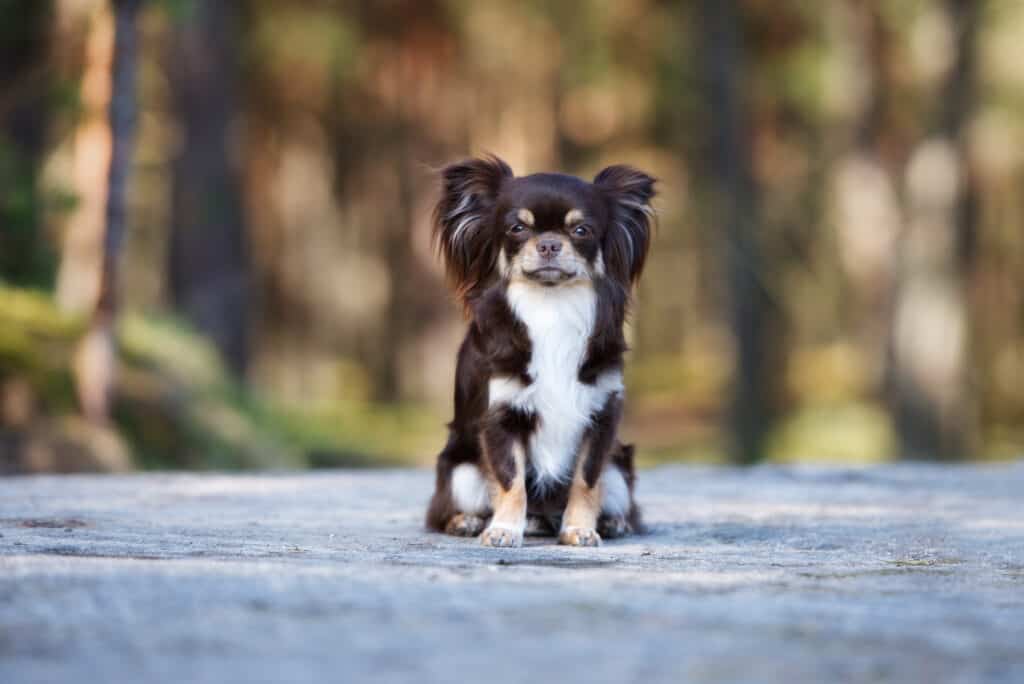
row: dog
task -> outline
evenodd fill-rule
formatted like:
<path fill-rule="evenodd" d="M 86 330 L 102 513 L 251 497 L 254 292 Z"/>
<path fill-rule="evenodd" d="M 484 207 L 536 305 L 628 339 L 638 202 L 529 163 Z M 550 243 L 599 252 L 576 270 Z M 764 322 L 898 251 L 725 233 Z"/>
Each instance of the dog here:
<path fill-rule="evenodd" d="M 428 529 L 461 536 L 479 536 L 483 546 L 521 547 L 525 535 L 557 535 L 561 545 L 588 546 L 641 529 L 640 512 L 634 499 L 635 477 L 632 446 L 619 443 L 617 434 L 623 403 L 624 322 L 632 290 L 642 272 L 651 240 L 655 178 L 623 164 L 605 168 L 590 182 L 565 174 L 545 173 L 516 177 L 506 162 L 494 156 L 469 159 L 442 169 L 442 194 L 434 212 L 433 234 L 448 276 L 471 322 L 457 355 L 453 416 L 447 442 L 436 462 L 436 486 L 425 518 Z"/>

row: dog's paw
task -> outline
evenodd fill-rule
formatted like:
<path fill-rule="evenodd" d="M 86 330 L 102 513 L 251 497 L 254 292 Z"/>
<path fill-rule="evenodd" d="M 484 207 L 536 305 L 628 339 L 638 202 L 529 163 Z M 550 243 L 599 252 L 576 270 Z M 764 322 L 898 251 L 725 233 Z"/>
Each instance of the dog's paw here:
<path fill-rule="evenodd" d="M 559 543 L 564 545 L 593 547 L 600 546 L 601 542 L 601 538 L 597 531 L 591 528 L 569 527 L 565 527 L 561 532 L 559 536 Z"/>
<path fill-rule="evenodd" d="M 476 536 L 483 530 L 486 524 L 486 519 L 479 516 L 469 514 L 459 513 L 452 517 L 447 524 L 444 531 L 449 535 L 468 537 Z"/>
<path fill-rule="evenodd" d="M 515 530 L 504 527 L 491 526 L 484 530 L 480 537 L 480 541 L 483 546 L 505 548 L 518 547 L 522 545 L 523 541 L 523 534 L 521 530 Z"/>
<path fill-rule="evenodd" d="M 598 523 L 598 531 L 602 538 L 609 539 L 621 538 L 631 533 L 632 529 L 630 525 L 623 516 L 607 516 L 600 519 Z"/>

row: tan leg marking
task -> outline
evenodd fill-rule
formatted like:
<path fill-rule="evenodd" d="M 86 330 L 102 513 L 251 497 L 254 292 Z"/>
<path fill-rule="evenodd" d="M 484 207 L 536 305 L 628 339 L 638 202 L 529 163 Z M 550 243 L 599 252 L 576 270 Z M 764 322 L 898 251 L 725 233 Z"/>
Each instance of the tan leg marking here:
<path fill-rule="evenodd" d="M 566 508 L 563 517 L 559 540 L 560 544 L 576 546 L 600 546 L 601 538 L 595 529 L 601 505 L 601 479 L 592 487 L 588 486 L 583 476 L 582 469 L 583 458 L 579 457 L 577 462 Z M 580 450 L 581 456 L 589 446 L 585 441 Z"/>
<path fill-rule="evenodd" d="M 490 523 L 480 536 L 481 544 L 485 546 L 498 547 L 517 547 L 522 545 L 526 521 L 527 499 L 525 483 L 525 455 L 521 445 L 517 444 L 512 447 L 516 466 L 516 473 L 510 488 L 505 491 L 497 481 L 492 483 L 492 508 L 494 512 Z"/>

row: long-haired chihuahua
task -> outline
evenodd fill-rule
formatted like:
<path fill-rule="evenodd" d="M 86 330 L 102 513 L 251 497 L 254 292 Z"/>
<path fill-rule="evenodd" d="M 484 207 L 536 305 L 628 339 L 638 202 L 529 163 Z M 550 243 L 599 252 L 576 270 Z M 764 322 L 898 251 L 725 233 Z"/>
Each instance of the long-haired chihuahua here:
<path fill-rule="evenodd" d="M 494 156 L 455 163 L 442 171 L 443 192 L 435 211 L 434 234 L 448 275 L 471 320 L 458 354 L 454 396 L 454 418 L 436 466 L 436 488 L 427 513 L 427 527 L 454 535 L 479 537 L 484 546 L 515 547 L 528 535 L 557 534 L 561 544 L 590 547 L 640 529 L 640 515 L 634 497 L 633 447 L 619 443 L 617 433 L 623 402 L 624 320 L 632 289 L 642 271 L 650 242 L 654 178 L 629 166 L 606 167 L 590 182 L 568 175 L 545 173 L 516 177 L 508 165 Z"/>

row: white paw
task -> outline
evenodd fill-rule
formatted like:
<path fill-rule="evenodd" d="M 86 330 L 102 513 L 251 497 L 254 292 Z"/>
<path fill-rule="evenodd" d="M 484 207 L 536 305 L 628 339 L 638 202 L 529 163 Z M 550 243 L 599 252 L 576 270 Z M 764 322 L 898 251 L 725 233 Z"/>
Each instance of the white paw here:
<path fill-rule="evenodd" d="M 597 531 L 591 528 L 567 527 L 560 532 L 559 539 L 559 543 L 564 545 L 594 547 L 601 545 L 601 538 Z"/>
<path fill-rule="evenodd" d="M 523 542 L 523 532 L 520 530 L 514 530 L 506 527 L 492 526 L 484 530 L 480 537 L 481 544 L 484 546 L 505 548 L 520 547 Z"/>

